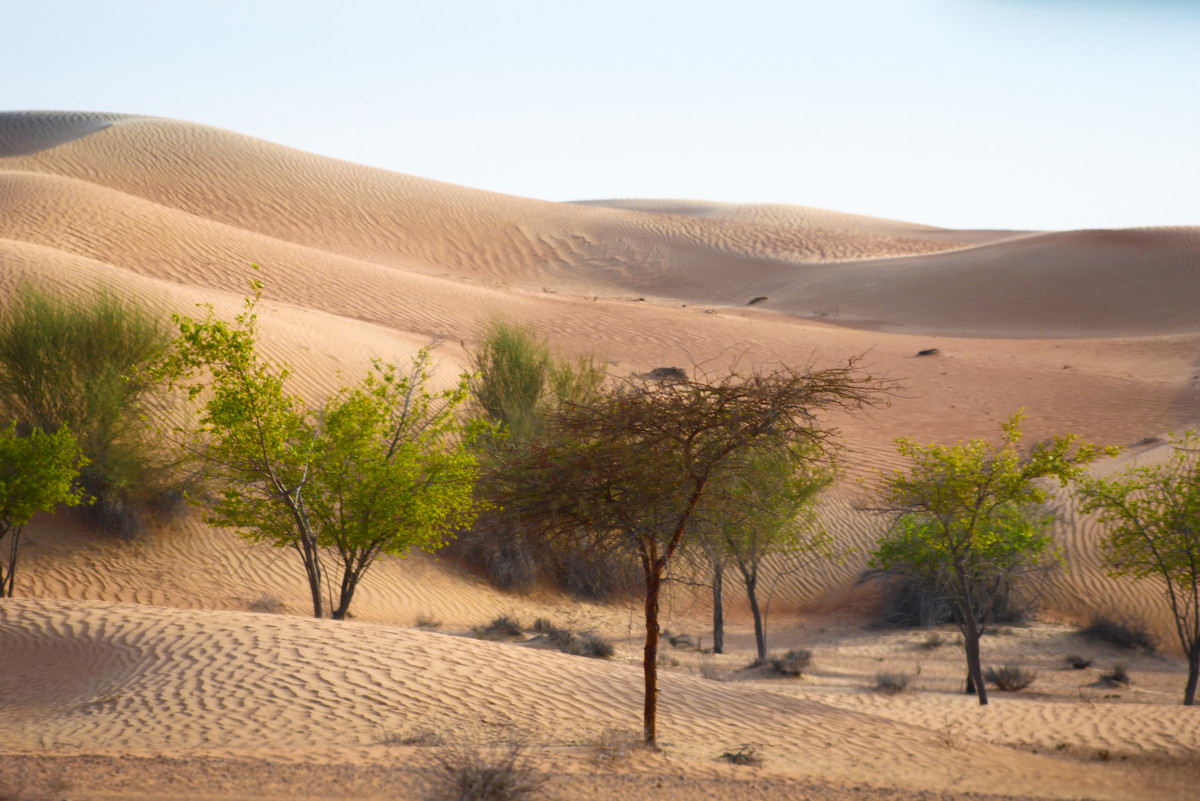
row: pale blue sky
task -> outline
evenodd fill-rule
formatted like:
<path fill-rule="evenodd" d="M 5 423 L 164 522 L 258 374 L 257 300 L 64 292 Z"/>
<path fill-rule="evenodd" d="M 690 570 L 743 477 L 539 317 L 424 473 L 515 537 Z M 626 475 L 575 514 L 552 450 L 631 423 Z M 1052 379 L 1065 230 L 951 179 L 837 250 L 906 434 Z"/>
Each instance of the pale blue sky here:
<path fill-rule="evenodd" d="M 953 227 L 1036 228 L 1200 225 L 1200 0 L 819 0 L 716 2 L 524 0 L 409 2 L 231 2 L 6 0 L 0 64 L 0 110 L 55 109 L 125 112 L 171 117 L 220 127 L 326 155 L 473 187 L 552 200 L 628 197 L 666 197 L 808 205 Z"/>

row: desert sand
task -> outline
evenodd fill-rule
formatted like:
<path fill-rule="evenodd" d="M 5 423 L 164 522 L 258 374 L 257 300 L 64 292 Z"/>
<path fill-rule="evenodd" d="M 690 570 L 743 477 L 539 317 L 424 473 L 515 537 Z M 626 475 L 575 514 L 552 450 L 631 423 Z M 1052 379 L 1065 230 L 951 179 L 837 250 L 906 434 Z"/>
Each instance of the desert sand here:
<path fill-rule="evenodd" d="M 855 584 L 882 523 L 857 508 L 877 471 L 898 466 L 895 437 L 942 442 L 994 434 L 997 422 L 1023 407 L 1030 440 L 1069 432 L 1126 450 L 1094 468 L 1103 472 L 1164 455 L 1163 435 L 1200 424 L 1200 227 L 1057 232 L 957 231 L 810 208 L 675 200 L 602 200 L 561 204 L 489 193 L 332 160 L 197 124 L 118 114 L 0 113 L 0 300 L 26 281 L 77 297 L 104 286 L 165 315 L 208 303 L 227 316 L 239 307 L 256 263 L 266 291 L 260 312 L 266 353 L 293 365 L 299 390 L 317 399 L 379 358 L 399 362 L 434 341 L 442 381 L 454 378 L 489 320 L 499 315 L 536 326 L 562 354 L 594 353 L 618 376 L 659 366 L 837 365 L 857 356 L 866 370 L 904 386 L 886 409 L 833 421 L 847 446 L 843 476 L 822 509 L 823 522 L 849 557 L 808 567 L 779 589 L 771 610 L 772 648 L 810 648 L 814 665 L 801 680 L 769 680 L 741 670 L 754 651 L 747 613 L 731 587 L 730 653 L 715 658 L 694 648 L 670 649 L 661 693 L 660 755 L 616 747 L 638 729 L 641 699 L 636 608 L 582 604 L 550 593 L 504 594 L 452 564 L 424 556 L 383 559 L 366 579 L 347 622 L 311 620 L 294 557 L 210 528 L 194 516 L 163 524 L 130 544 L 103 537 L 68 514 L 39 516 L 27 529 L 15 599 L 0 601 L 0 798 L 423 798 L 435 772 L 432 738 L 520 738 L 530 744 L 551 798 L 961 799 L 992 798 L 1192 799 L 1200 782 L 1200 717 L 1179 704 L 1185 674 L 1161 594 L 1153 583 L 1108 578 L 1098 555 L 1099 530 L 1060 496 L 1055 536 L 1066 560 L 1044 602 L 1041 622 L 985 638 L 984 663 L 1020 662 L 1040 673 L 1024 694 L 995 693 L 986 709 L 961 693 L 962 657 L 950 629 L 941 648 L 923 648 L 927 633 L 870 629 L 871 588 Z M 616 640 L 616 659 L 591 661 L 526 644 L 475 641 L 469 629 L 500 614 L 551 618 Z M 1081 639 L 1075 626 L 1099 611 L 1145 619 L 1159 637 L 1161 654 L 1125 654 Z M 704 597 L 678 587 L 667 604 L 667 626 L 708 640 Z M 894 697 L 871 691 L 878 671 L 910 672 L 912 689 Z M 750 743 L 765 757 L 762 767 L 729 766 L 717 756 Z M 1117 692 L 1098 682 L 1099 671 L 1121 660 L 1135 681 Z M 1092 657 L 1095 667 L 1075 672 L 1063 664 L 1067 653 Z M 438 630 L 416 628 L 417 619 L 437 619 Z"/>

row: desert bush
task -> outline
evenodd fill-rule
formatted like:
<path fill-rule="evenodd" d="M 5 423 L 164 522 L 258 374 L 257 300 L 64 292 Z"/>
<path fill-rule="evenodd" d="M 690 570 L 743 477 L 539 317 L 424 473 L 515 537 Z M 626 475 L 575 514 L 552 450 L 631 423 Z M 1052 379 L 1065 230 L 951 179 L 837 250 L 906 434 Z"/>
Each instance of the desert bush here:
<path fill-rule="evenodd" d="M 1072 669 L 1080 670 L 1088 668 L 1092 664 L 1092 660 L 1078 655 L 1068 655 L 1065 660 Z"/>
<path fill-rule="evenodd" d="M 611 658 L 615 652 L 614 646 L 608 641 L 596 634 L 588 632 L 577 633 L 569 629 L 558 627 L 545 618 L 540 618 L 535 622 L 533 630 L 545 636 L 550 643 L 563 653 L 594 658 Z"/>
<path fill-rule="evenodd" d="M 765 667 L 774 674 L 787 677 L 800 677 L 811 661 L 811 652 L 801 649 L 794 649 L 781 654 L 771 654 L 764 660 L 757 660 L 751 664 L 749 668 Z"/>
<path fill-rule="evenodd" d="M 718 681 L 724 680 L 726 676 L 726 672 L 714 661 L 710 659 L 705 659 L 701 658 L 698 664 L 698 671 L 701 677 L 709 680 Z"/>
<path fill-rule="evenodd" d="M 0 410 L 23 430 L 38 428 L 50 433 L 69 426 L 88 462 L 79 473 L 80 486 L 96 501 L 88 508 L 97 521 L 113 533 L 132 535 L 138 531 L 143 512 L 177 506 L 169 501 L 180 494 L 180 483 L 151 439 L 142 417 L 165 396 L 162 383 L 148 377 L 145 368 L 162 354 L 171 342 L 167 329 L 140 307 L 103 290 L 77 304 L 25 286 L 0 317 Z"/>
<path fill-rule="evenodd" d="M 911 678 L 910 674 L 899 672 L 881 672 L 876 674 L 874 689 L 880 692 L 891 695 L 898 694 L 907 690 L 909 682 Z"/>
<path fill-rule="evenodd" d="M 761 766 L 764 761 L 757 746 L 753 744 L 743 744 L 736 747 L 726 749 L 719 757 L 733 765 L 757 767 Z"/>
<path fill-rule="evenodd" d="M 247 604 L 249 611 L 258 613 L 273 614 L 283 613 L 285 610 L 285 606 L 281 600 L 274 596 L 266 594 L 261 594 L 255 599 Z"/>
<path fill-rule="evenodd" d="M 424 629 L 437 629 L 442 626 L 442 622 L 431 615 L 425 614 L 421 614 L 416 617 L 415 622 L 416 627 Z"/>
<path fill-rule="evenodd" d="M 644 749 L 644 742 L 640 733 L 614 728 L 606 728 L 600 733 L 592 744 L 593 757 L 598 761 L 614 761 L 624 759 L 634 752 Z"/>
<path fill-rule="evenodd" d="M 465 737 L 444 742 L 433 751 L 434 766 L 431 801 L 521 801 L 539 794 L 548 777 L 536 769 L 528 746 L 524 741 L 515 739 L 498 745 L 484 745 Z"/>
<path fill-rule="evenodd" d="M 985 672 L 984 677 L 987 682 L 995 686 L 1000 690 L 1008 692 L 1017 692 L 1029 687 L 1035 680 L 1037 675 L 1035 671 L 1027 669 L 1021 666 L 1009 664 L 999 668 L 988 668 Z"/>
<path fill-rule="evenodd" d="M 502 615 L 495 618 L 486 625 L 476 627 L 471 631 L 477 638 L 495 640 L 516 639 L 524 636 L 524 630 L 516 619 L 508 615 Z"/>
<path fill-rule="evenodd" d="M 925 650 L 934 650 L 940 647 L 946 643 L 946 639 L 938 632 L 931 632 L 919 646 Z"/>
<path fill-rule="evenodd" d="M 1154 653 L 1156 644 L 1146 625 L 1143 621 L 1132 618 L 1119 619 L 1103 615 L 1095 617 L 1080 633 L 1089 639 L 1098 640 L 1126 650 L 1142 649 L 1148 653 Z"/>
<path fill-rule="evenodd" d="M 1099 677 L 1101 681 L 1111 686 L 1129 686 L 1131 683 L 1131 679 L 1124 664 L 1115 664 L 1110 671 L 1103 674 Z"/>

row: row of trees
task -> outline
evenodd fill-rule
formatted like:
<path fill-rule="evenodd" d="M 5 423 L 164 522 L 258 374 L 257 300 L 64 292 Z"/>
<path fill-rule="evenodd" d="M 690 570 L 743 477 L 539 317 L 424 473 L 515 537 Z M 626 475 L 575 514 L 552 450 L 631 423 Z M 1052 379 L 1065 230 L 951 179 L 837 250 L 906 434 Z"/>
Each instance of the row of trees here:
<path fill-rule="evenodd" d="M 175 428 L 173 436 L 204 470 L 194 493 L 206 503 L 209 522 L 238 528 L 250 538 L 293 550 L 304 568 L 315 616 L 345 617 L 358 584 L 380 554 L 437 548 L 486 509 L 544 544 L 635 556 L 644 608 L 644 739 L 655 744 L 660 597 L 664 580 L 690 545 L 709 555 L 717 588 L 726 565 L 736 567 L 749 593 L 760 657 L 766 654 L 765 611 L 757 602 L 763 565 L 779 552 L 796 564 L 829 544 L 812 521 L 813 503 L 834 475 L 841 446 L 828 415 L 884 405 L 893 387 L 862 372 L 854 362 L 833 368 L 711 375 L 674 371 L 621 380 L 607 379 L 593 361 L 557 362 L 529 332 L 499 324 L 477 354 L 479 373 L 440 393 L 428 390 L 430 356 L 423 350 L 406 371 L 377 362 L 367 377 L 314 406 L 288 390 L 289 370 L 259 353 L 256 308 L 262 287 L 258 284 L 233 322 L 175 316 L 178 333 L 146 368 L 128 370 L 131 382 L 181 389 L 197 408 L 194 424 Z M 963 628 L 969 688 L 986 704 L 978 644 L 1003 585 L 1053 559 L 1044 519 L 1033 512 L 1048 496 L 1043 480 L 1080 481 L 1085 466 L 1106 451 L 1066 436 L 1020 450 L 1020 416 L 1004 423 L 1000 444 L 977 440 L 952 446 L 899 442 L 911 468 L 881 477 L 872 507 L 893 522 L 874 555 L 877 565 L 921 576 L 948 594 Z M 1194 450 L 1179 442 L 1179 459 L 1161 470 L 1079 483 L 1088 507 L 1111 525 L 1107 543 L 1116 573 L 1166 576 L 1190 670 L 1186 704 L 1194 701 L 1200 634 L 1196 630 L 1200 504 Z M 68 422 L 40 427 L 28 426 L 30 444 L 72 429 Z M 74 470 L 87 465 L 82 457 L 60 444 Z M 11 592 L 16 538 L 6 578 Z"/>

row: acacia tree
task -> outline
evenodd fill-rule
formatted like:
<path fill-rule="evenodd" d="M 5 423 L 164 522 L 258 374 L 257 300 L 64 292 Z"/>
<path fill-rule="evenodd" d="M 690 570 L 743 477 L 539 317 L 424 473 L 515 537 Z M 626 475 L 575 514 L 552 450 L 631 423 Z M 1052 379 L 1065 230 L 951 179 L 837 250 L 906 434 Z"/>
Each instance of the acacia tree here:
<path fill-rule="evenodd" d="M 1019 411 L 1001 424 L 1002 438 L 996 445 L 980 438 L 953 445 L 921 445 L 906 437 L 897 441 L 900 453 L 912 462 L 911 468 L 882 477 L 874 510 L 894 517 L 892 528 L 875 550 L 871 564 L 888 569 L 899 567 L 915 572 L 947 595 L 963 634 L 967 668 L 967 692 L 976 692 L 981 706 L 988 703 L 982 672 L 979 645 L 1000 587 L 1044 566 L 1051 545 L 1042 519 L 1029 511 L 1048 500 L 1048 492 L 1038 479 L 1054 479 L 1063 484 L 1082 475 L 1083 467 L 1103 453 L 1115 453 L 1078 440 L 1072 435 L 1037 443 L 1024 456 L 1018 451 L 1023 416 Z"/>
<path fill-rule="evenodd" d="M 15 424 L 11 424 L 0 432 L 0 543 L 9 536 L 7 562 L 0 561 L 0 598 L 13 596 L 20 539 L 23 528 L 36 512 L 51 511 L 59 504 L 75 505 L 86 499 L 76 482 L 80 468 L 87 463 L 71 430 L 64 426 L 50 435 L 35 427 L 27 437 L 16 436 Z"/>
<path fill-rule="evenodd" d="M 657 674 L 660 593 L 665 574 L 692 527 L 693 519 L 715 481 L 737 468 L 739 457 L 753 450 L 772 448 L 807 453 L 814 458 L 827 458 L 836 447 L 835 430 L 821 425 L 814 416 L 822 412 L 859 409 L 882 400 L 885 388 L 868 376 L 859 373 L 852 362 L 844 367 L 812 371 L 783 370 L 710 380 L 690 377 L 668 382 L 610 384 L 586 403 L 564 404 L 549 414 L 542 434 L 503 453 L 482 483 L 491 501 L 550 537 L 558 536 L 619 544 L 636 552 L 642 571 L 645 630 L 643 735 L 647 746 L 656 746 Z"/>
<path fill-rule="evenodd" d="M 1102 542 L 1111 575 L 1142 579 L 1153 576 L 1161 578 L 1172 611 L 1177 637 L 1189 663 L 1183 705 L 1194 705 L 1200 673 L 1200 434 L 1189 432 L 1170 442 L 1174 451 L 1167 463 L 1135 467 L 1109 478 L 1088 478 L 1079 483 L 1077 494 L 1083 511 L 1096 513 L 1108 530 Z"/>
<path fill-rule="evenodd" d="M 320 407 L 312 408 L 285 388 L 291 370 L 265 360 L 256 349 L 257 319 L 254 309 L 261 295 L 261 284 L 252 281 L 253 293 L 232 325 L 214 318 L 211 306 L 206 320 L 174 316 L 181 334 L 156 370 L 194 399 L 201 399 L 198 428 L 187 448 L 201 460 L 216 491 L 205 519 L 213 525 L 240 528 L 247 538 L 295 550 L 304 566 L 315 617 L 344 618 L 360 580 L 381 553 L 401 555 L 413 547 L 435 550 L 447 535 L 473 520 L 476 462 L 466 443 L 478 427 L 460 423 L 454 413 L 466 398 L 466 376 L 452 389 L 432 395 L 427 389 L 430 352 L 421 350 L 407 375 L 379 362 L 359 385 L 341 390 Z M 331 553 L 337 556 L 337 596 L 326 599 L 327 559 Z"/>
<path fill-rule="evenodd" d="M 816 453 L 797 448 L 792 450 L 754 452 L 734 469 L 725 471 L 727 478 L 719 483 L 708 505 L 717 507 L 703 526 L 709 530 L 701 534 L 702 548 L 714 567 L 714 652 L 721 653 L 716 644 L 723 641 L 721 626 L 723 619 L 720 572 L 725 565 L 731 562 L 741 576 L 754 622 L 757 657 L 761 662 L 767 655 L 766 622 L 775 588 L 782 579 L 802 569 L 814 554 L 828 554 L 829 537 L 816 525 L 815 502 L 820 492 L 832 482 L 833 472 Z M 760 597 L 760 588 L 766 583 L 766 593 Z"/>

